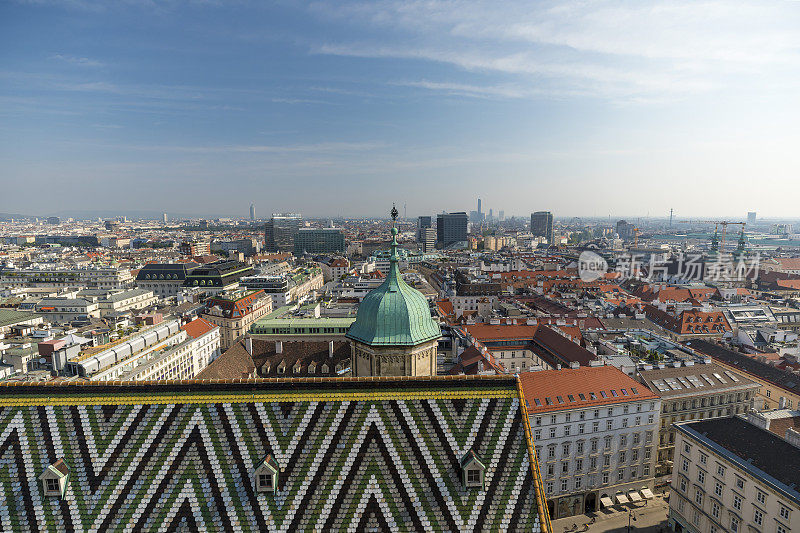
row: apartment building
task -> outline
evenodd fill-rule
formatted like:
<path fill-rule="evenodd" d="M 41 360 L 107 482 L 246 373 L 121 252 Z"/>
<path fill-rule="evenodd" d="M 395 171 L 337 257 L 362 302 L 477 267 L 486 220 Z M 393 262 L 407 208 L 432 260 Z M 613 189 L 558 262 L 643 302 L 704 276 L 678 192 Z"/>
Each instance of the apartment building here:
<path fill-rule="evenodd" d="M 510 373 L 539 369 L 554 369 L 572 366 L 587 366 L 595 360 L 595 355 L 555 330 L 543 324 L 539 324 L 534 320 L 529 320 L 522 324 L 475 324 L 466 326 L 467 333 L 488 348 L 496 360 Z"/>
<path fill-rule="evenodd" d="M 704 340 L 692 340 L 684 343 L 701 354 L 712 358 L 714 362 L 727 370 L 742 374 L 760 385 L 757 400 L 754 407 L 758 409 L 790 409 L 800 407 L 800 379 L 793 373 L 780 369 L 749 356 Z"/>
<path fill-rule="evenodd" d="M 729 416 L 746 413 L 752 406 L 760 385 L 740 373 L 727 370 L 713 363 L 696 364 L 684 361 L 683 366 L 675 366 L 639 371 L 639 379 L 652 391 L 663 399 L 659 424 L 658 451 L 656 477 L 671 475 L 675 453 L 675 429 L 672 423 L 679 422 Z"/>
<path fill-rule="evenodd" d="M 741 416 L 676 423 L 676 466 L 672 479 L 669 513 L 669 526 L 678 533 L 787 533 L 800 531 L 800 455 L 799 440 L 793 443 L 766 428 L 757 426 Z M 800 416 L 792 422 L 800 424 Z"/>
<path fill-rule="evenodd" d="M 209 298 L 206 302 L 206 311 L 202 313 L 202 317 L 211 323 L 219 327 L 221 331 L 221 345 L 223 352 L 231 347 L 239 338 L 249 331 L 250 326 L 258 319 L 270 313 L 272 309 L 272 300 L 261 290 L 237 290 Z"/>
<path fill-rule="evenodd" d="M 212 325 L 203 323 L 190 327 L 182 327 L 179 320 L 170 320 L 142 330 L 124 338 L 105 345 L 83 349 L 76 355 L 69 358 L 64 365 L 63 372 L 66 376 L 78 376 L 94 381 L 192 378 L 219 354 L 219 330 Z"/>
<path fill-rule="evenodd" d="M 117 313 L 123 313 L 127 311 L 134 311 L 148 308 L 156 303 L 157 299 L 152 291 L 138 288 L 121 291 L 113 291 L 98 300 L 100 316 L 105 317 Z"/>
<path fill-rule="evenodd" d="M 201 318 L 198 318 L 180 328 L 187 336 L 186 340 L 174 346 L 161 351 L 154 357 L 121 375 L 118 379 L 130 381 L 178 379 L 193 379 L 213 361 L 220 355 L 220 328 Z"/>
<path fill-rule="evenodd" d="M 528 412 L 551 518 L 561 518 L 652 497 L 655 466 L 655 442 L 661 405 L 661 398 L 613 366 L 598 366 L 520 373 L 520 379 Z"/>
<path fill-rule="evenodd" d="M 48 297 L 41 300 L 35 304 L 35 311 L 43 316 L 46 321 L 55 324 L 64 324 L 78 320 L 87 320 L 92 317 L 100 317 L 100 308 L 99 303 L 90 299 L 78 298 L 54 297 Z"/>
<path fill-rule="evenodd" d="M 57 288 L 80 287 L 99 289 L 122 289 L 132 286 L 133 278 L 129 269 L 113 267 L 92 267 L 87 268 L 41 269 L 37 268 L 15 269 L 0 269 L 0 286 L 7 287 L 48 287 Z"/>
<path fill-rule="evenodd" d="M 151 290 L 154 294 L 160 298 L 166 298 L 176 296 L 182 292 L 186 278 L 191 270 L 190 266 L 182 263 L 176 264 L 149 264 L 140 269 L 136 277 L 135 283 L 137 287 L 147 290 Z"/>

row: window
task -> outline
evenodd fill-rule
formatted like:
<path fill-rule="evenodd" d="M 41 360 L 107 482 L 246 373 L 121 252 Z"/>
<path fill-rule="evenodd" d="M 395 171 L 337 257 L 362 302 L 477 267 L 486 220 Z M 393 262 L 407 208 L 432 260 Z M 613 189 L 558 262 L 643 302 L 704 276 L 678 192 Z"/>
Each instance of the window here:
<path fill-rule="evenodd" d="M 700 463 L 703 464 L 707 464 L 708 455 L 701 453 L 700 456 Z"/>
<path fill-rule="evenodd" d="M 546 484 L 546 491 L 548 494 L 552 494 L 554 489 L 554 484 L 552 481 L 548 481 Z"/>
<path fill-rule="evenodd" d="M 634 435 L 633 433 L 633 445 L 636 446 L 640 444 L 640 435 L 639 433 L 635 433 Z"/>
<path fill-rule="evenodd" d="M 618 480 L 621 481 L 624 479 L 624 470 L 622 469 L 621 468 L 618 472 Z"/>
<path fill-rule="evenodd" d="M 561 481 L 561 491 L 566 491 L 567 489 L 567 480 L 565 479 Z"/>
<path fill-rule="evenodd" d="M 757 490 L 757 498 L 756 496 L 757 501 L 761 504 L 765 504 L 766 498 L 766 493 L 760 490 Z"/>
<path fill-rule="evenodd" d="M 679 480 L 679 489 L 680 491 L 685 493 L 686 491 L 687 483 L 685 478 L 681 477 Z"/>
<path fill-rule="evenodd" d="M 541 416 L 537 416 L 535 419 L 535 425 L 537 426 L 541 426 L 542 422 L 542 418 Z"/>
<path fill-rule="evenodd" d="M 604 439 L 604 445 L 605 449 L 609 449 L 611 448 L 611 444 L 612 438 L 611 436 L 606 436 Z"/>
<path fill-rule="evenodd" d="M 564 426 L 564 436 L 570 436 L 571 429 L 569 425 L 565 425 L 567 426 Z"/>
<path fill-rule="evenodd" d="M 753 520 L 755 524 L 759 525 L 759 526 L 763 524 L 763 519 L 764 515 L 762 511 L 758 509 L 755 509 L 754 512 Z"/>
<path fill-rule="evenodd" d="M 701 470 L 698 470 L 698 472 L 697 479 L 700 484 L 703 484 L 705 480 L 705 472 Z"/>
<path fill-rule="evenodd" d="M 632 449 L 632 461 L 637 461 L 638 459 L 639 450 L 638 449 L 634 449 L 633 451 Z"/>
<path fill-rule="evenodd" d="M 604 472 L 602 476 L 602 483 L 604 484 L 608 484 L 609 482 L 609 476 L 608 472 Z"/>
<path fill-rule="evenodd" d="M 593 432 L 595 432 L 599 431 L 599 422 L 593 422 Z"/>
<path fill-rule="evenodd" d="M 569 463 L 568 461 L 564 461 L 563 463 L 562 461 L 562 473 L 567 473 L 569 469 Z"/>
<path fill-rule="evenodd" d="M 786 520 L 788 521 L 790 517 L 790 509 L 787 507 L 781 504 L 780 507 L 779 514 L 781 518 Z"/>
<path fill-rule="evenodd" d="M 571 413 L 566 413 L 565 418 L 565 422 L 570 422 L 571 420 Z"/>
<path fill-rule="evenodd" d="M 480 469 L 474 468 L 473 470 L 472 468 L 467 470 L 467 483 L 471 485 L 480 483 Z"/>
<path fill-rule="evenodd" d="M 637 426 L 641 425 L 641 416 L 637 416 L 636 418 L 635 416 L 635 425 Z"/>
<path fill-rule="evenodd" d="M 696 504 L 702 506 L 703 502 L 703 493 L 699 489 L 695 489 L 695 495 L 694 499 Z"/>
<path fill-rule="evenodd" d="M 576 444 L 576 453 L 579 455 L 583 454 L 584 450 L 584 442 L 582 441 L 578 441 Z"/>
<path fill-rule="evenodd" d="M 691 453 L 691 447 L 689 444 L 685 443 L 684 444 L 684 449 L 683 447 L 684 452 L 688 454 Z"/>
<path fill-rule="evenodd" d="M 650 475 L 650 465 L 646 464 L 643 468 L 643 476 L 647 477 L 648 476 Z"/>
<path fill-rule="evenodd" d="M 739 520 L 736 516 L 731 516 L 730 529 L 732 533 L 738 533 L 739 529 Z"/>
<path fill-rule="evenodd" d="M 733 500 L 733 508 L 740 511 L 742 506 L 742 498 L 738 495 L 734 495 Z"/>
<path fill-rule="evenodd" d="M 259 473 L 258 478 L 259 489 L 264 490 L 273 490 L 273 476 L 268 473 Z"/>
<path fill-rule="evenodd" d="M 562 455 L 565 456 L 569 455 L 570 451 L 570 444 L 568 441 L 567 443 L 563 443 L 562 450 Z"/>
<path fill-rule="evenodd" d="M 736 487 L 743 490 L 744 488 L 744 479 L 737 476 L 736 479 Z"/>
<path fill-rule="evenodd" d="M 590 460 L 590 470 L 595 470 L 597 466 L 597 458 L 595 457 L 591 457 Z"/>
<path fill-rule="evenodd" d="M 594 412 L 594 418 L 598 418 L 599 416 L 599 409 L 595 409 Z"/>
<path fill-rule="evenodd" d="M 679 512 L 683 513 L 685 508 L 685 500 L 679 497 L 678 500 L 678 505 L 677 505 Z"/>
<path fill-rule="evenodd" d="M 579 420 L 585 420 L 585 414 L 587 414 L 583 411 L 582 410 L 579 414 Z"/>
<path fill-rule="evenodd" d="M 607 430 L 612 430 L 613 428 L 613 420 L 607 420 L 606 426 Z M 623 427 L 626 427 L 625 420 L 623 420 Z"/>
<path fill-rule="evenodd" d="M 776 533 L 788 533 L 788 530 L 783 526 L 779 524 L 776 527 Z"/>
<path fill-rule="evenodd" d="M 58 479 L 52 478 L 45 479 L 46 485 L 46 493 L 60 493 Z"/>
<path fill-rule="evenodd" d="M 719 519 L 720 512 L 720 508 L 718 503 L 717 502 L 713 502 L 712 504 L 711 511 L 712 516 L 716 519 Z"/>
<path fill-rule="evenodd" d="M 540 440 L 541 438 L 541 431 L 542 430 L 538 429 L 534 431 L 534 436 L 535 440 Z"/>
<path fill-rule="evenodd" d="M 619 462 L 624 463 L 626 460 L 626 452 L 624 451 L 620 451 L 619 454 Z"/>
<path fill-rule="evenodd" d="M 552 464 L 548 464 L 547 467 L 547 475 L 549 476 L 553 476 L 554 474 L 554 465 Z"/>
<path fill-rule="evenodd" d="M 623 428 L 627 428 L 628 426 L 628 420 L 627 418 L 623 418 L 622 421 L 622 426 Z M 612 429 L 613 425 L 612 421 L 609 420 L 607 429 Z"/>
<path fill-rule="evenodd" d="M 610 466 L 610 455 L 604 455 L 604 465 L 605 467 Z"/>
<path fill-rule="evenodd" d="M 726 475 L 725 474 L 725 467 L 723 466 L 718 464 L 717 467 L 717 475 L 722 476 Z"/>
<path fill-rule="evenodd" d="M 689 460 L 685 458 L 683 458 L 682 463 L 682 471 L 684 472 L 688 472 L 689 468 Z"/>
<path fill-rule="evenodd" d="M 578 425 L 578 433 L 580 434 L 584 434 L 585 430 L 585 424 L 582 423 Z"/>
<path fill-rule="evenodd" d="M 555 438 L 556 436 L 556 429 L 555 427 L 551 427 L 550 430 L 550 438 Z"/>
<path fill-rule="evenodd" d="M 548 458 L 552 458 L 555 456 L 555 452 L 556 446 L 555 444 L 552 444 L 548 446 Z"/>
<path fill-rule="evenodd" d="M 581 489 L 582 483 L 582 478 L 579 476 L 575 478 L 574 485 L 574 489 L 577 490 Z"/>
<path fill-rule="evenodd" d="M 598 438 L 597 440 L 596 438 L 591 440 L 591 452 L 597 452 L 598 448 Z"/>
<path fill-rule="evenodd" d="M 556 422 L 556 415 L 551 415 L 550 419 L 550 423 L 553 424 L 557 423 Z"/>
<path fill-rule="evenodd" d="M 648 424 L 652 424 L 654 421 L 654 414 L 653 416 L 652 414 L 648 416 Z"/>
<path fill-rule="evenodd" d="M 716 496 L 721 497 L 723 496 L 723 487 L 721 483 L 717 482 L 715 482 L 715 486 L 714 491 Z"/>
<path fill-rule="evenodd" d="M 645 448 L 644 458 L 648 461 L 651 457 L 651 453 L 652 454 L 651 448 L 647 447 L 649 448 Z"/>
<path fill-rule="evenodd" d="M 625 435 L 621 435 L 620 438 L 620 446 L 622 447 L 626 447 L 627 445 L 627 436 Z"/>
<path fill-rule="evenodd" d="M 693 522 L 695 525 L 699 525 L 701 516 L 699 512 L 695 510 L 693 514 Z"/>

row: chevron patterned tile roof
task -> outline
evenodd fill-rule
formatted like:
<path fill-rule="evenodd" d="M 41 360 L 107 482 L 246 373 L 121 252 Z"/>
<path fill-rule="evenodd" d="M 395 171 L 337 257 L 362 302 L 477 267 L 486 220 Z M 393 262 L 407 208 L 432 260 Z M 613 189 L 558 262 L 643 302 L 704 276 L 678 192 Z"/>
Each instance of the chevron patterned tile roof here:
<path fill-rule="evenodd" d="M 527 418 L 520 408 L 521 389 L 514 378 L 498 376 L 417 378 L 239 380 L 227 382 L 183 382 L 0 386 L 0 530 L 5 531 L 198 531 L 551 531 Z M 60 458 L 69 469 L 63 498 L 46 495 L 38 476 Z M 484 488 L 463 488 L 460 461 L 471 450 L 485 466 Z M 279 467 L 276 492 L 258 492 L 254 472 L 266 458 Z"/>

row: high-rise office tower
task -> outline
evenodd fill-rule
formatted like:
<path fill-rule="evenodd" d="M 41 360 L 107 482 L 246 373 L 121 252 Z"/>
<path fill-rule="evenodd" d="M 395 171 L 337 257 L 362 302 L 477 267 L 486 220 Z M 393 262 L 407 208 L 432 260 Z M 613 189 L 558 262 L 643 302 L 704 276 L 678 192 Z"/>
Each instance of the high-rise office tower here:
<path fill-rule="evenodd" d="M 294 243 L 294 255 L 299 256 L 306 254 L 341 253 L 345 252 L 345 238 L 341 229 L 335 228 L 300 228 L 295 236 Z"/>
<path fill-rule="evenodd" d="M 444 213 L 437 215 L 437 248 L 446 248 L 463 243 L 465 247 L 467 243 L 468 216 L 465 212 L 458 212 L 454 213 Z"/>
<path fill-rule="evenodd" d="M 535 236 L 545 237 L 549 245 L 550 244 L 554 244 L 553 225 L 553 216 L 551 212 L 547 211 L 539 211 L 541 212 L 536 212 L 531 215 L 531 233 Z"/>
<path fill-rule="evenodd" d="M 255 220 L 255 211 L 254 204 L 251 203 L 250 206 L 250 220 L 253 221 Z"/>
<path fill-rule="evenodd" d="M 271 253 L 282 252 L 293 252 L 295 239 L 302 221 L 302 216 L 299 214 L 287 213 L 289 214 L 273 214 L 271 219 L 265 224 L 265 247 L 266 251 Z"/>
<path fill-rule="evenodd" d="M 430 216 L 421 216 L 419 217 L 418 218 L 418 229 L 432 228 L 432 217 Z"/>
<path fill-rule="evenodd" d="M 757 213 L 755 212 L 748 212 L 747 219 L 747 224 L 750 225 L 755 225 L 756 223 L 757 217 Z"/>
<path fill-rule="evenodd" d="M 498 220 L 501 222 L 505 221 L 505 217 L 504 210 L 500 210 L 498 216 Z"/>
<path fill-rule="evenodd" d="M 477 211 L 479 215 L 482 215 L 482 211 L 481 200 L 482 199 L 478 198 L 477 203 Z"/>
<path fill-rule="evenodd" d="M 167 213 L 163 213 L 163 222 L 164 224 L 168 223 L 168 215 Z"/>

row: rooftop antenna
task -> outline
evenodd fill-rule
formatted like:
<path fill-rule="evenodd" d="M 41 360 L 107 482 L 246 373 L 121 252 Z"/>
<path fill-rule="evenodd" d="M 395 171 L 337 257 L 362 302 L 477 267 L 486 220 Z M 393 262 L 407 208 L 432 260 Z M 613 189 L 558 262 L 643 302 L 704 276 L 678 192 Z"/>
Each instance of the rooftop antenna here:
<path fill-rule="evenodd" d="M 407 204 L 404 203 L 404 220 L 407 220 Z"/>
<path fill-rule="evenodd" d="M 673 208 L 671 208 L 670 211 L 669 225 L 670 229 L 672 227 L 673 217 Z"/>

